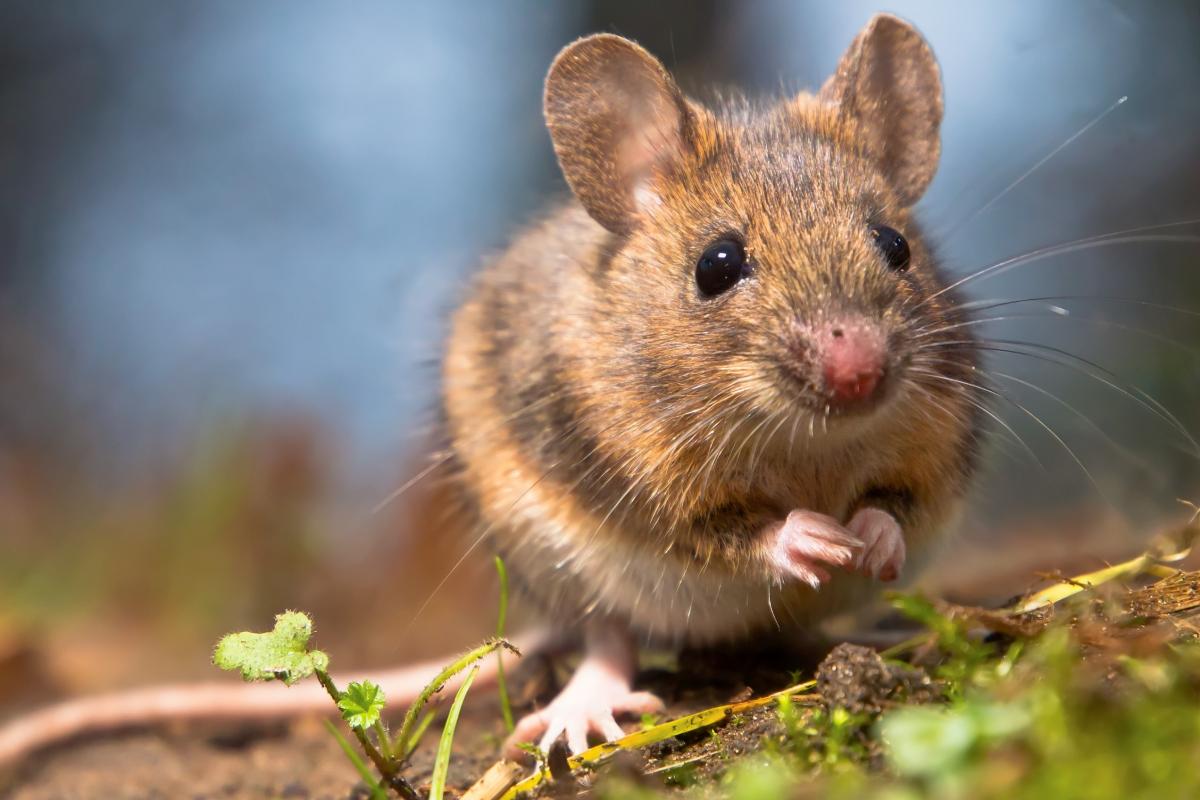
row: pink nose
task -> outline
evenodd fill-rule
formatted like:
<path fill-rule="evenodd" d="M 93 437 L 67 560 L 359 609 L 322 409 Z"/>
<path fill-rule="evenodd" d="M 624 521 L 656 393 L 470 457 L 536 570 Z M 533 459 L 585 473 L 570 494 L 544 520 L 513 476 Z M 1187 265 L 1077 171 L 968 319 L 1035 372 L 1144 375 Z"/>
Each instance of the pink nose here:
<path fill-rule="evenodd" d="M 876 327 L 864 322 L 856 321 L 830 324 L 821 335 L 822 371 L 826 392 L 833 403 L 839 405 L 853 404 L 870 398 L 875 392 L 884 374 L 885 350 L 884 338 Z"/>

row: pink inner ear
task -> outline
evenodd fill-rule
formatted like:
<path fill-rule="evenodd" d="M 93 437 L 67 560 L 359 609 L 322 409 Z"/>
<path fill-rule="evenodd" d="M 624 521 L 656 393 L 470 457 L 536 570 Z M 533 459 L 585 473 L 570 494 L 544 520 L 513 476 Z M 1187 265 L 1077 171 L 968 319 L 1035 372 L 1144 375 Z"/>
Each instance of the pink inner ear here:
<path fill-rule="evenodd" d="M 638 225 L 637 215 L 658 203 L 655 175 L 671 171 L 682 155 L 690 125 L 690 113 L 684 98 L 660 62 L 633 42 L 608 34 L 598 34 L 569 45 L 556 59 L 546 80 L 545 111 L 555 150 L 568 183 L 591 217 L 613 232 L 626 233 Z"/>
<path fill-rule="evenodd" d="M 682 141 L 678 111 L 668 99 L 659 97 L 645 100 L 638 109 L 631 110 L 628 121 L 620 136 L 615 155 L 615 166 L 632 198 L 637 211 L 646 211 L 661 202 L 653 186 L 655 175 L 667 171 L 682 155 Z"/>

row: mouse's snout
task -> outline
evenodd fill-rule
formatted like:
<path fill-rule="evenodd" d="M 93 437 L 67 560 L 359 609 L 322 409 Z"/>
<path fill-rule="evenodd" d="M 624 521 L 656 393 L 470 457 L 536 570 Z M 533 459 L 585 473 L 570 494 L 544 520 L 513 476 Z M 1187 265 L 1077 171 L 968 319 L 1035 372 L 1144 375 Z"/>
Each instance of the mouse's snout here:
<path fill-rule="evenodd" d="M 878 326 L 860 317 L 847 317 L 824 322 L 810 331 L 809 336 L 814 365 L 828 403 L 834 407 L 850 406 L 869 400 L 875 396 L 885 376 L 887 360 L 887 344 L 885 336 Z"/>

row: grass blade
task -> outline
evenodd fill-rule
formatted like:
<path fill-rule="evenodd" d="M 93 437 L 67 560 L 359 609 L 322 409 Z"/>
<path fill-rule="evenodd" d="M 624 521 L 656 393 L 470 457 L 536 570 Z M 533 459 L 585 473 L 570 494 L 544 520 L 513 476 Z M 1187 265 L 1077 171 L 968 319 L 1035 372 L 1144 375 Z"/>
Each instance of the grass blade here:
<path fill-rule="evenodd" d="M 408 709 L 396 740 L 398 752 L 407 752 L 420 713 L 433 695 L 439 691 L 449 679 L 474 663 L 502 647 L 515 650 L 511 644 L 501 639 L 494 639 L 464 654 L 446 667 L 424 688 Z"/>
<path fill-rule="evenodd" d="M 719 706 L 691 714 L 637 731 L 615 741 L 597 745 L 577 755 L 569 757 L 568 764 L 573 771 L 585 763 L 595 765 L 605 762 L 621 750 L 634 750 L 717 724 L 738 713 L 777 702 L 780 697 L 787 696 L 797 699 L 812 699 L 811 691 L 816 687 L 816 680 L 808 680 L 780 691 L 755 699 Z M 528 792 L 540 785 L 549 774 L 545 771 L 539 771 L 509 788 L 501 800 L 514 800 L 523 792 Z"/>
<path fill-rule="evenodd" d="M 429 796 L 430 800 L 442 800 L 449 764 L 454 733 L 466 695 L 479 669 L 478 665 L 474 665 L 468 673 L 457 693 L 449 711 L 442 733 L 436 755 L 432 776 Z"/>
<path fill-rule="evenodd" d="M 416 726 L 409 742 L 406 751 L 402 754 L 405 758 L 409 757 L 413 753 L 436 716 L 436 712 L 431 710 L 424 715 Z"/>
<path fill-rule="evenodd" d="M 1125 562 L 1065 580 L 1030 595 L 1010 610 L 1016 613 L 1024 613 L 1055 604 L 1080 592 L 1114 580 L 1148 571 L 1163 564 L 1181 561 L 1189 556 L 1200 530 L 1197 518 L 1193 517 L 1189 522 L 1176 531 L 1157 538 L 1146 552 Z"/>
<path fill-rule="evenodd" d="M 496 651 L 497 664 L 498 692 L 503 720 L 506 732 L 511 734 L 515 726 L 505 674 L 502 651 Z M 496 555 L 495 564 L 499 579 L 499 606 L 496 635 L 497 639 L 503 639 L 505 635 L 508 599 L 508 579 L 506 567 L 502 559 Z"/>
<path fill-rule="evenodd" d="M 323 721 L 328 731 L 332 734 L 347 757 L 353 764 L 360 777 L 367 786 L 371 794 L 372 800 L 388 800 L 386 792 L 377 781 L 366 764 L 333 723 L 327 719 Z"/>

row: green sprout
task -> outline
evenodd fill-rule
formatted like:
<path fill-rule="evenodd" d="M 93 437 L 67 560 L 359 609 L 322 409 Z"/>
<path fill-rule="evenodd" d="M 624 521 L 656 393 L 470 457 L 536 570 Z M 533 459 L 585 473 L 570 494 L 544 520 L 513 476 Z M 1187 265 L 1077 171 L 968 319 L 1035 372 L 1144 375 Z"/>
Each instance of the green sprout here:
<path fill-rule="evenodd" d="M 353 747 L 332 722 L 326 719 L 324 722 L 327 729 L 360 776 L 370 793 L 372 800 L 386 800 L 387 794 L 371 772 L 369 768 Z"/>
<path fill-rule="evenodd" d="M 289 611 L 277 616 L 273 630 L 265 633 L 242 632 L 227 635 L 221 639 L 214 651 L 213 662 L 222 669 L 239 672 L 247 682 L 278 680 L 288 685 L 313 675 L 330 696 L 360 747 L 379 774 L 381 780 L 375 780 L 365 762 L 335 727 L 328 726 L 375 800 L 386 797 L 388 788 L 406 800 L 415 800 L 419 796 L 402 774 L 420 738 L 433 720 L 433 712 L 422 713 L 432 697 L 460 672 L 471 669 L 456 696 L 440 741 L 433 783 L 439 790 L 430 797 L 441 798 L 455 726 L 466 694 L 477 672 L 480 660 L 503 648 L 516 650 L 502 638 L 490 640 L 461 656 L 441 671 L 420 693 L 407 710 L 399 734 L 393 738 L 382 718 L 386 705 L 385 693 L 379 685 L 367 680 L 351 682 L 344 691 L 339 689 L 328 672 L 329 659 L 325 652 L 307 647 L 313 631 L 311 619 L 301 612 Z"/>
<path fill-rule="evenodd" d="M 337 703 L 343 717 L 352 728 L 361 729 L 371 728 L 380 721 L 380 715 L 385 705 L 385 695 L 379 686 L 369 681 L 351 682 Z"/>

